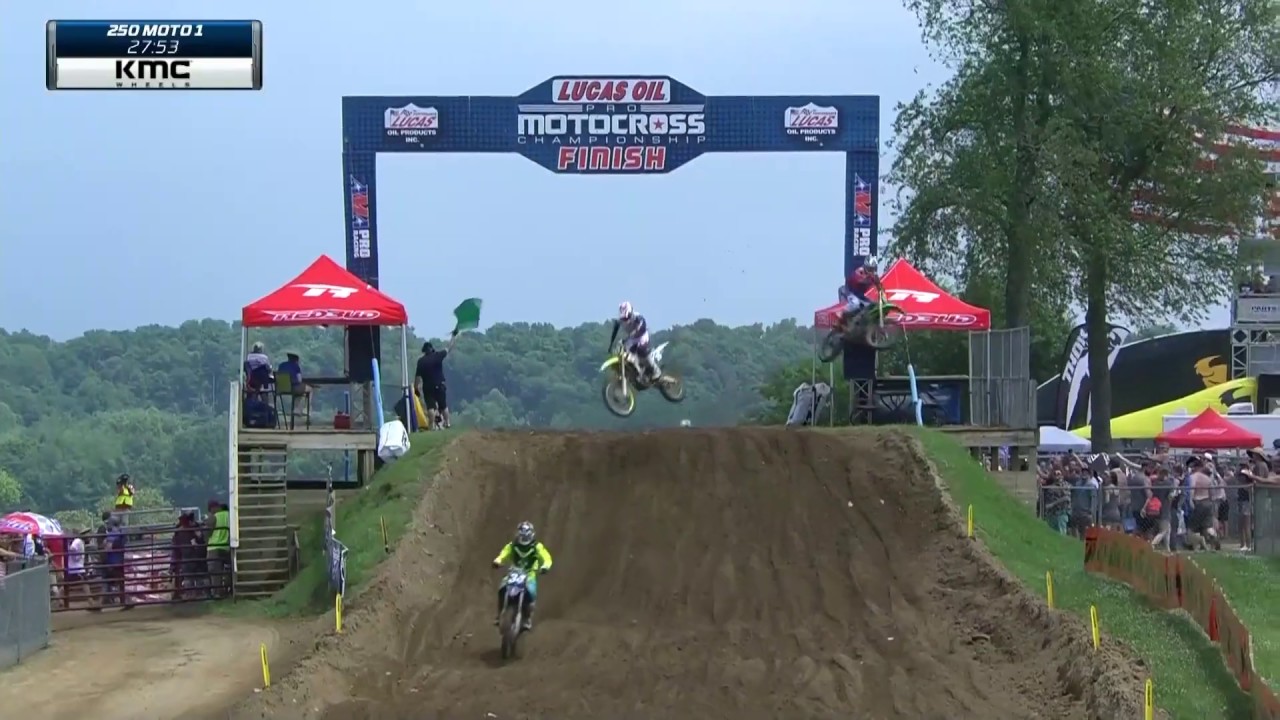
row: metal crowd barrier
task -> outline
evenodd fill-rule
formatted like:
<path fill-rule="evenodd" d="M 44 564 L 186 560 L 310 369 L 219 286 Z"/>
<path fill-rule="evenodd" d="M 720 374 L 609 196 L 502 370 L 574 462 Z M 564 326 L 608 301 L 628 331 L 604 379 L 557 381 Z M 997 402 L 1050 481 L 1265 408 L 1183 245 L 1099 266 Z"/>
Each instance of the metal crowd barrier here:
<path fill-rule="evenodd" d="M 1246 511 L 1250 512 L 1252 538 L 1248 544 L 1262 554 L 1280 554 L 1280 487 L 1251 484 L 1232 484 L 1217 487 L 1210 498 L 1226 505 L 1227 521 L 1219 537 L 1222 542 L 1235 543 L 1241 539 L 1241 523 Z M 1106 488 L 1062 487 L 1040 485 L 1037 490 L 1036 515 L 1057 529 L 1064 529 L 1069 534 L 1082 534 L 1084 527 L 1090 525 L 1105 526 L 1103 515 Z M 1125 520 L 1142 508 L 1131 503 L 1127 505 L 1122 501 L 1133 498 L 1129 493 L 1143 489 L 1121 485 L 1112 489 L 1121 494 L 1119 528 L 1130 532 L 1135 529 Z M 1176 509 L 1184 513 L 1184 520 L 1189 520 L 1190 504 L 1183 500 L 1178 500 Z M 1263 550 L 1264 537 L 1277 548 L 1274 552 Z M 1155 491 L 1179 489 L 1185 494 L 1187 489 L 1156 485 Z M 1240 490 L 1247 490 L 1248 501 L 1241 500 Z M 1268 510 L 1265 521 L 1260 519 L 1263 506 Z M 1214 518 L 1220 517 L 1221 509 L 1215 508 Z M 1176 531 L 1176 524 L 1171 522 L 1171 532 Z M 1087 499 L 1081 497 L 1081 493 L 1091 493 Z M 1152 530 L 1150 525 L 1137 530 Z"/>
<path fill-rule="evenodd" d="M 51 575 L 49 566 L 42 562 L 29 563 L 21 562 L 4 563 L 4 574 L 0 576 L 0 669 L 16 665 L 49 645 L 51 633 L 50 583 Z"/>
<path fill-rule="evenodd" d="M 118 551 L 107 546 L 112 533 L 80 535 L 86 549 L 79 560 L 69 550 L 70 538 L 66 538 L 67 547 L 48 554 L 52 581 L 51 595 L 54 612 L 77 610 L 99 611 L 112 607 L 127 609 L 138 606 L 195 602 L 229 597 L 232 571 L 229 555 L 211 557 L 192 529 L 180 530 L 174 527 L 130 527 L 121 530 L 125 545 Z"/>
<path fill-rule="evenodd" d="M 1280 556 L 1280 485 L 1260 484 L 1255 487 L 1254 502 L 1253 529 L 1254 549 L 1257 554 L 1267 556 Z"/>

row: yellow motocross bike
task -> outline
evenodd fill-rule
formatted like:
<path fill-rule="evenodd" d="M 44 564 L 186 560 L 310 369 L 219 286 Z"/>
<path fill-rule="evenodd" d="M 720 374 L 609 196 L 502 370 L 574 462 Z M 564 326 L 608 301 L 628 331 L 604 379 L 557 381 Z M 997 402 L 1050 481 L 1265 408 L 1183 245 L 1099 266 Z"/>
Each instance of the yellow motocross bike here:
<path fill-rule="evenodd" d="M 668 402 L 677 403 L 683 401 L 685 394 L 683 383 L 679 376 L 661 370 L 662 355 L 669 342 L 663 342 L 650 351 L 650 361 L 657 379 L 643 377 L 636 359 L 632 354 L 621 348 L 600 366 L 600 371 L 608 373 L 602 392 L 605 407 L 612 413 L 620 417 L 629 417 L 634 413 L 636 405 L 636 393 L 654 387 Z"/>

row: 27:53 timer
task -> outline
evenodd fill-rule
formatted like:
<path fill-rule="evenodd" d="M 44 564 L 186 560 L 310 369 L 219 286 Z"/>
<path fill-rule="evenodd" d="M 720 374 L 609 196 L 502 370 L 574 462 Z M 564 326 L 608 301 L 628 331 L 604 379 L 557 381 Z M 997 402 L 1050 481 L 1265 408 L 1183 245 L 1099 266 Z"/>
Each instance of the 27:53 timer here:
<path fill-rule="evenodd" d="M 171 39 L 153 40 L 132 40 L 127 50 L 127 54 L 134 55 L 173 55 L 177 53 L 179 48 L 179 39 Z"/>

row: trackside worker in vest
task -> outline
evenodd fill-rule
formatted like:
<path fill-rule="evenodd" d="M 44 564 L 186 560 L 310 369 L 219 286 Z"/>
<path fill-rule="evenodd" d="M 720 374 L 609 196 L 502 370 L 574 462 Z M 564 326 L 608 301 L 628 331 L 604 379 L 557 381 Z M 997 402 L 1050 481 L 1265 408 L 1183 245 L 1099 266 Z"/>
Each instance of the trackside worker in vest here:
<path fill-rule="evenodd" d="M 217 500 L 210 500 L 208 504 L 207 534 L 207 570 L 214 597 L 226 597 L 230 586 L 231 558 L 229 523 L 230 516 L 228 506 Z"/>
<path fill-rule="evenodd" d="M 115 506 L 115 511 L 129 511 L 133 509 L 135 496 L 135 489 L 131 482 L 130 476 L 126 473 L 120 475 L 117 479 L 116 487 Z"/>

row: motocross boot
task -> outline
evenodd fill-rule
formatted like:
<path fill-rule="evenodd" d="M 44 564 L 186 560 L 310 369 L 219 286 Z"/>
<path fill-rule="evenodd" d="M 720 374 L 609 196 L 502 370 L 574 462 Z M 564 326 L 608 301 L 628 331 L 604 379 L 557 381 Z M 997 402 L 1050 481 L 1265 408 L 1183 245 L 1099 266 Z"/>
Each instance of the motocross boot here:
<path fill-rule="evenodd" d="M 527 603 L 525 607 L 525 614 L 523 619 L 522 628 L 525 631 L 531 631 L 533 628 L 533 617 L 536 606 L 536 603 Z"/>

